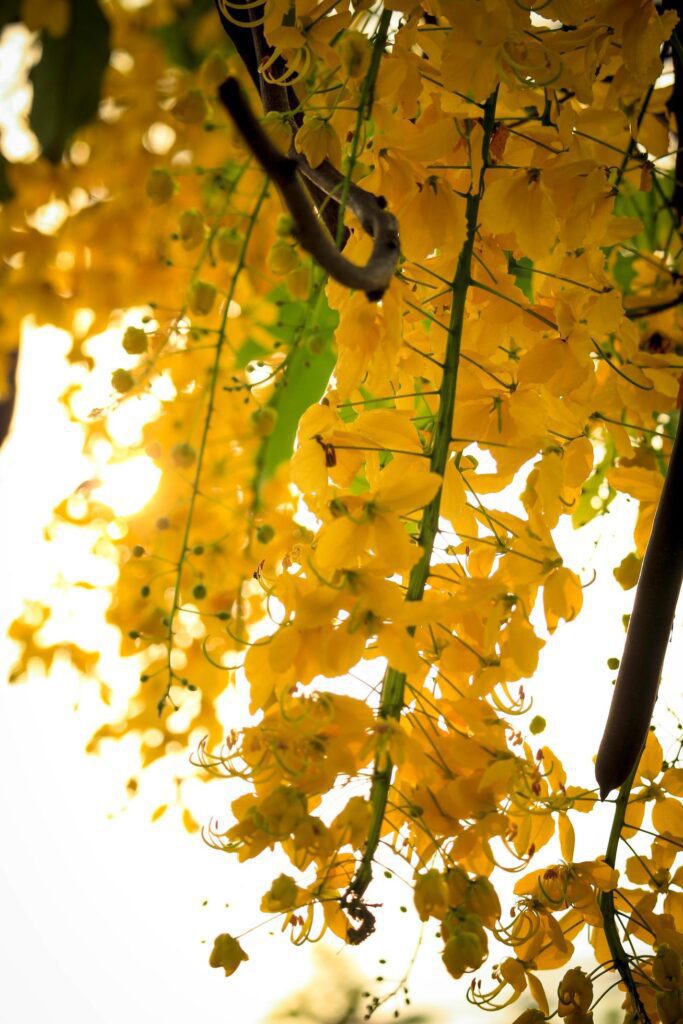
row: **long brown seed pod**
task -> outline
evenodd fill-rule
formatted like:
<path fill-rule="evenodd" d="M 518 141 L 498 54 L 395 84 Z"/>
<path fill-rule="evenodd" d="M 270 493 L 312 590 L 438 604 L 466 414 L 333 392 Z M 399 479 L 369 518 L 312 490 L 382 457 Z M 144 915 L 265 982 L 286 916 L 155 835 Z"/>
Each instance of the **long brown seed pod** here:
<path fill-rule="evenodd" d="M 641 754 L 650 724 L 683 576 L 683 428 L 681 415 L 664 484 L 642 567 L 628 628 L 623 655 L 606 724 L 596 760 L 596 779 L 599 785 L 601 799 L 624 782 L 635 766 Z"/>

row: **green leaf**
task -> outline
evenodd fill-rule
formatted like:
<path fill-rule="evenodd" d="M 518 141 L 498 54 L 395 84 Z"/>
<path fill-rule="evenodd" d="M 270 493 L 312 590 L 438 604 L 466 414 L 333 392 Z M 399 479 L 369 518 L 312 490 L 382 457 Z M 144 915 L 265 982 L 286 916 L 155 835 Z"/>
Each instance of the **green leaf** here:
<path fill-rule="evenodd" d="M 280 464 L 288 460 L 293 451 L 299 420 L 308 407 L 317 402 L 323 394 L 335 365 L 333 338 L 339 315 L 329 307 L 322 293 L 313 316 L 308 300 L 292 300 L 285 286 L 280 284 L 268 297 L 280 306 L 278 323 L 266 329 L 288 353 L 286 366 L 280 375 L 274 392 L 268 404 L 278 412 L 277 426 L 274 432 L 263 440 L 257 463 L 256 490 L 275 473 Z M 311 351 L 307 342 L 314 334 L 316 341 L 315 352 Z"/>
<path fill-rule="evenodd" d="M 631 294 L 631 286 L 633 281 L 637 275 L 637 271 L 633 268 L 637 258 L 633 255 L 619 250 L 613 265 L 613 272 L 614 278 L 620 289 L 624 295 Z"/>
<path fill-rule="evenodd" d="M 308 407 L 317 402 L 323 394 L 335 364 L 335 357 L 330 345 L 314 355 L 304 346 L 300 346 L 292 356 L 280 384 L 269 404 L 278 411 L 277 429 L 266 440 L 262 474 L 264 481 L 272 476 L 280 464 L 290 458 L 293 450 L 299 420 Z"/>
<path fill-rule="evenodd" d="M 523 257 L 517 260 L 513 258 L 511 253 L 508 251 L 508 271 L 515 275 L 515 282 L 518 288 L 523 292 L 530 302 L 534 301 L 533 283 L 532 278 L 533 263 L 528 257 Z"/>
<path fill-rule="evenodd" d="M 35 94 L 28 122 L 36 135 L 46 158 L 55 164 L 59 161 L 74 132 L 80 127 L 95 118 L 99 107 L 102 79 L 110 58 L 110 25 L 96 0 L 80 0 L 72 4 L 70 25 L 67 35 L 55 39 L 45 32 L 41 33 L 42 56 L 29 75 Z"/>

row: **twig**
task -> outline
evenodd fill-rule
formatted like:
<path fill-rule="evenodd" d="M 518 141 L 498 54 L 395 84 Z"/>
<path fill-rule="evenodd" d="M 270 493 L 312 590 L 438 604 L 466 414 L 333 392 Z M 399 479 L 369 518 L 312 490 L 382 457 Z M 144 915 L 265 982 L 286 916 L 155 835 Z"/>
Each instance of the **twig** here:
<path fill-rule="evenodd" d="M 430 470 L 443 478 L 449 453 L 466 297 L 471 283 L 471 265 L 480 203 L 484 189 L 484 173 L 489 164 L 488 147 L 494 124 L 496 92 L 487 100 L 483 122 L 482 163 L 477 190 L 467 196 L 467 236 L 459 257 L 452 286 L 452 306 L 440 392 L 440 399 L 430 464 Z M 380 839 L 387 809 L 394 766 L 388 754 L 384 751 L 375 761 L 370 795 L 371 819 L 361 859 L 353 879 L 341 900 L 341 906 L 360 925 L 349 929 L 349 941 L 356 943 L 363 941 L 374 928 L 374 917 L 367 918 L 363 897 L 371 881 L 374 858 Z M 432 552 L 438 530 L 441 496 L 441 488 L 424 510 L 418 542 L 422 551 L 421 557 L 411 571 L 406 597 L 406 601 L 421 601 L 430 573 Z M 405 674 L 388 665 L 384 676 L 378 717 L 383 720 L 400 718 L 404 706 Z M 407 631 L 413 636 L 416 627 L 410 626 Z"/>
<path fill-rule="evenodd" d="M 628 955 L 624 949 L 619 935 L 615 916 L 614 895 L 612 891 L 601 892 L 599 899 L 600 910 L 602 914 L 606 940 L 613 958 L 614 965 L 630 996 L 633 1006 L 633 1017 L 645 1024 L 649 1024 L 649 1018 L 641 1000 L 631 969 Z M 625 816 L 635 773 L 635 764 L 620 789 L 615 806 L 614 816 L 604 861 L 611 867 L 615 867 L 619 843 L 625 822 Z"/>

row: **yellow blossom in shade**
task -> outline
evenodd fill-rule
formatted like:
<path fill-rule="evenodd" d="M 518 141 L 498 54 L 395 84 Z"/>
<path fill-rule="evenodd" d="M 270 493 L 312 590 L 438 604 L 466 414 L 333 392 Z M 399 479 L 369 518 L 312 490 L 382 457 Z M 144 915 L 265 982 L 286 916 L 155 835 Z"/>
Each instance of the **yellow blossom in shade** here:
<path fill-rule="evenodd" d="M 338 43 L 337 48 L 345 71 L 351 78 L 362 78 L 366 73 L 370 62 L 371 46 L 368 36 L 361 32 L 351 30 L 344 33 Z"/>
<path fill-rule="evenodd" d="M 624 590 L 632 589 L 637 584 L 640 574 L 643 560 L 637 556 L 634 552 L 631 552 L 624 557 L 619 565 L 613 569 L 613 575 L 617 581 Z"/>
<path fill-rule="evenodd" d="M 593 984 L 582 968 L 573 968 L 566 972 L 558 986 L 558 1013 L 560 1017 L 566 1017 L 578 1013 L 585 1013 L 589 1010 L 593 996 Z"/>
<path fill-rule="evenodd" d="M 655 957 L 652 964 L 652 970 L 653 976 L 658 985 L 667 990 L 671 991 L 681 987 L 682 965 L 680 953 L 663 943 L 657 947 Z"/>
<path fill-rule="evenodd" d="M 446 943 L 442 955 L 443 961 L 449 973 L 455 978 L 459 978 L 466 972 L 476 970 L 483 962 L 488 951 L 488 941 L 480 919 L 475 915 L 450 910 L 444 919 L 441 931 Z"/>
<path fill-rule="evenodd" d="M 71 17 L 71 9 L 69 0 L 51 0 L 50 4 L 40 0 L 21 0 L 21 17 L 29 31 L 38 32 L 44 30 L 51 36 L 57 38 L 65 36 L 69 28 Z"/>
<path fill-rule="evenodd" d="M 261 911 L 267 913 L 277 913 L 294 909 L 297 905 L 299 898 L 300 891 L 292 877 L 282 873 L 272 884 L 269 890 L 263 897 L 261 903 Z"/>
<path fill-rule="evenodd" d="M 325 119 L 315 116 L 305 118 L 304 123 L 296 134 L 294 142 L 297 152 L 302 153 L 313 168 L 317 167 L 328 158 L 335 167 L 339 167 L 341 163 L 341 144 L 338 136 L 331 124 Z"/>
<path fill-rule="evenodd" d="M 223 968 L 227 977 L 231 975 L 239 968 L 240 963 L 249 959 L 248 955 L 244 952 L 237 939 L 226 932 L 216 937 L 209 961 L 210 966 L 216 968 Z"/>
<path fill-rule="evenodd" d="M 430 178 L 413 196 L 401 211 L 401 249 L 410 260 L 422 260 L 438 249 L 441 254 L 458 254 L 465 239 L 465 200 L 454 192 L 449 184 L 437 178 Z"/>
<path fill-rule="evenodd" d="M 194 89 L 189 91 L 177 100 L 172 110 L 173 116 L 182 123 L 187 125 L 198 124 L 204 121 L 208 113 L 208 105 L 204 93 L 198 89 Z"/>
<path fill-rule="evenodd" d="M 486 876 L 478 876 L 471 880 L 466 892 L 465 903 L 467 909 L 478 917 L 487 928 L 492 928 L 501 915 L 501 907 L 498 895 L 491 881 Z"/>
<path fill-rule="evenodd" d="M 442 920 L 448 909 L 448 888 L 443 874 L 436 869 L 429 869 L 428 871 L 417 874 L 415 878 L 414 893 L 414 903 L 421 921 L 427 921 L 431 916 Z"/>
<path fill-rule="evenodd" d="M 203 216 L 196 210 L 184 210 L 180 217 L 178 234 L 183 248 L 189 251 L 199 246 L 204 239 L 205 230 Z"/>
<path fill-rule="evenodd" d="M 197 281 L 192 286 L 190 290 L 189 301 L 189 305 L 192 312 L 199 316 L 204 316 L 210 313 L 214 305 L 216 297 L 216 289 L 214 285 L 204 281 Z"/>
<path fill-rule="evenodd" d="M 362 797 L 352 797 L 341 812 L 337 816 L 332 823 L 331 828 L 335 835 L 339 837 L 338 841 L 340 846 L 348 844 L 355 848 L 360 848 L 365 837 L 370 820 L 371 810 L 369 802 Z"/>
<path fill-rule="evenodd" d="M 536 1008 L 528 1008 L 521 1013 L 513 1022 L 513 1024 L 542 1024 L 546 1019 L 546 1018 L 542 1011 Z"/>
<path fill-rule="evenodd" d="M 209 92 L 214 91 L 226 78 L 229 72 L 228 65 L 222 54 L 214 50 L 205 58 L 200 69 L 200 78 L 205 89 Z"/>
<path fill-rule="evenodd" d="M 146 193 L 148 197 L 154 204 L 161 205 L 170 201 L 176 190 L 176 185 L 174 179 L 168 171 L 162 168 L 155 168 L 149 174 L 146 185 Z"/>
<path fill-rule="evenodd" d="M 557 236 L 557 221 L 551 200 L 545 188 L 541 170 L 532 169 L 521 172 L 500 171 L 500 176 L 487 185 L 482 207 L 482 224 L 485 231 L 502 236 L 512 236 L 513 248 L 522 255 L 534 259 L 543 258 L 551 252 Z"/>

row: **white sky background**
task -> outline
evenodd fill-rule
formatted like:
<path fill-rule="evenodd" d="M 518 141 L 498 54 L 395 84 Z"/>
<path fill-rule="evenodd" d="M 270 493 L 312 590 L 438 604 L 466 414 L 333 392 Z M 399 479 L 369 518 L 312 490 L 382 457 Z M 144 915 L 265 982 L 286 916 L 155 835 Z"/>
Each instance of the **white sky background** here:
<path fill-rule="evenodd" d="M 49 678 L 0 687 L 0 1023 L 29 1024 L 68 1019 L 70 1024 L 119 1024 L 123 1018 L 180 1024 L 208 1012 L 214 1022 L 260 1024 L 273 1004 L 306 982 L 312 970 L 310 948 L 293 948 L 275 925 L 258 929 L 243 940 L 251 959 L 229 980 L 206 964 L 213 937 L 220 931 L 240 932 L 262 921 L 257 902 L 282 867 L 266 860 L 239 865 L 236 859 L 207 849 L 199 837 L 186 835 L 173 812 L 155 825 L 149 822 L 150 804 L 142 795 L 127 803 L 123 787 L 134 766 L 125 743 L 99 758 L 84 754 L 85 743 L 103 714 L 94 687 L 61 663 Z M 595 566 L 598 579 L 585 590 L 585 605 L 578 621 L 561 627 L 542 654 L 541 670 L 527 688 L 550 727 L 543 738 L 556 750 L 574 782 L 592 784 L 592 757 L 598 744 L 612 690 L 606 658 L 620 655 L 623 642 L 622 614 L 630 608 L 634 592 L 625 594 L 612 578 L 611 569 L 630 548 L 634 505 L 625 501 L 577 534 L 567 523 L 558 546 L 565 559 L 587 582 Z M 50 549 L 40 537 L 53 503 L 85 479 L 77 432 L 56 400 L 65 379 L 64 335 L 37 331 L 27 337 L 21 369 L 20 398 L 13 434 L 0 457 L 0 562 L 5 583 L 0 594 L 0 626 L 4 626 L 24 594 L 35 590 L 50 569 Z M 418 925 L 414 916 L 399 913 L 398 904 L 410 902 L 410 892 L 398 879 L 378 883 L 377 898 L 384 901 L 377 935 L 351 955 L 367 974 L 399 978 L 411 955 Z M 445 1021 L 485 1020 L 463 1002 L 467 981 L 453 982 L 442 967 L 430 925 L 428 947 L 419 958 L 410 983 L 413 1006 L 442 1006 Z M 609 820 L 607 809 L 589 833 L 587 816 L 573 815 L 577 831 L 577 860 L 605 849 Z M 683 652 L 680 623 L 668 656 L 660 706 L 678 700 Z M 226 806 L 231 793 L 219 784 L 198 788 L 205 821 Z M 664 714 L 660 737 L 666 750 L 676 733 L 672 720 Z M 105 657 L 114 681 L 130 672 L 109 654 Z M 1 640 L 0 655 L 4 668 L 9 662 L 9 643 Z M 501 1014 L 500 1021 L 513 1020 L 520 1007 Z M 550 863 L 554 855 L 545 850 L 537 863 Z M 342 943 L 331 941 L 336 955 Z"/>

